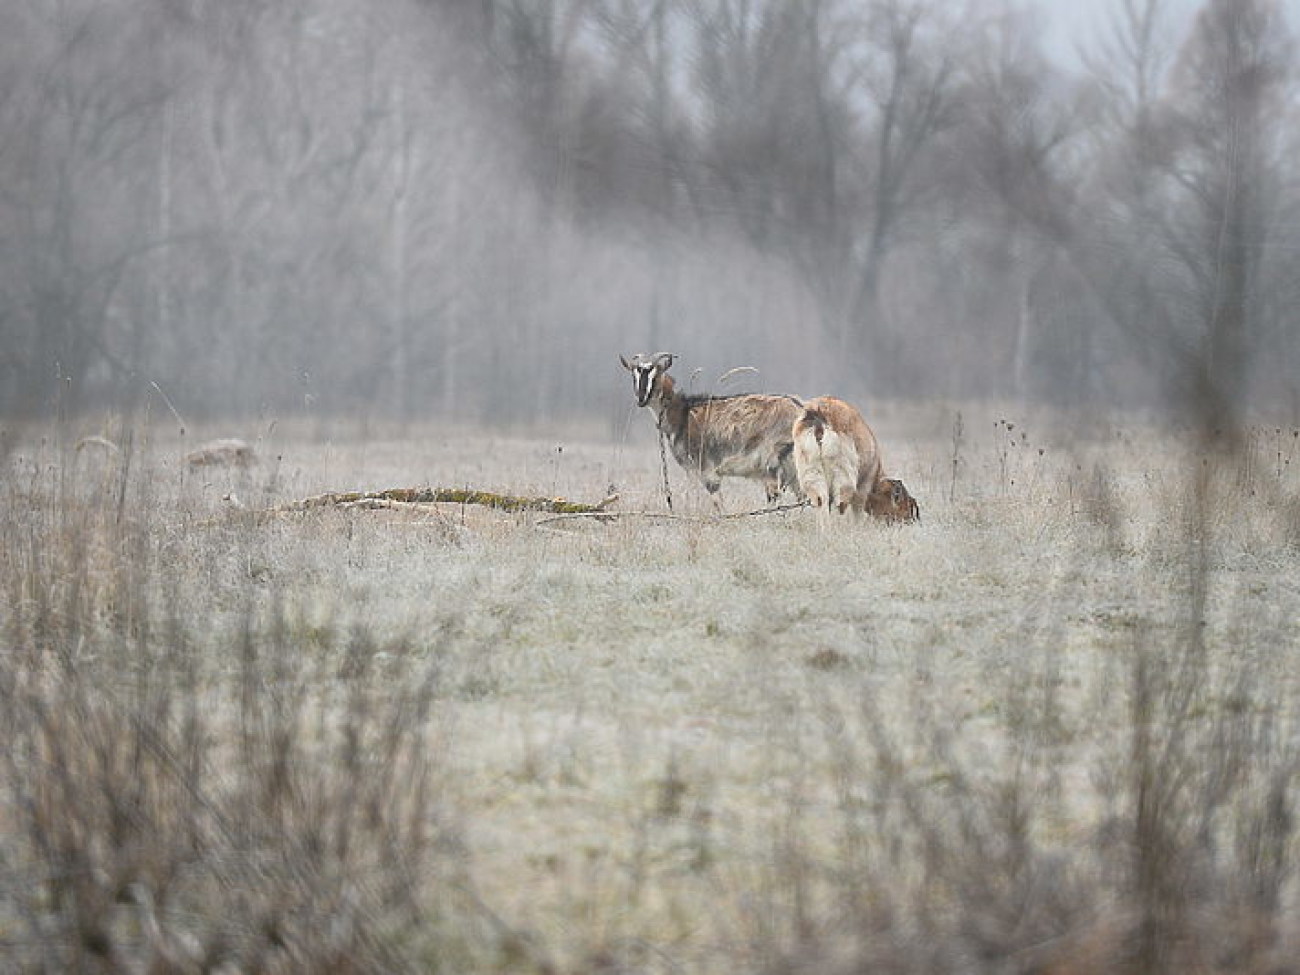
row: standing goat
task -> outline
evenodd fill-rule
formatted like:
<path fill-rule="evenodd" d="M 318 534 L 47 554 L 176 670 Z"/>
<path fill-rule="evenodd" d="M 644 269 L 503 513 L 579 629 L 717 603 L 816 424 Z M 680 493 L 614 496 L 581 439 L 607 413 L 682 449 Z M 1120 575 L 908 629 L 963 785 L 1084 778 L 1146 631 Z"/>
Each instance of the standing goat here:
<path fill-rule="evenodd" d="M 622 366 L 632 373 L 637 405 L 654 409 L 659 433 L 668 440 L 674 457 L 682 467 L 698 476 L 716 503 L 722 477 L 740 477 L 762 480 L 768 501 L 774 501 L 784 489 L 796 490 L 798 482 L 792 456 L 792 426 L 803 411 L 802 402 L 791 396 L 754 394 L 720 396 L 679 394 L 668 371 L 676 357 L 666 352 L 654 356 L 634 355 L 631 361 L 620 355 Z"/>
<path fill-rule="evenodd" d="M 884 476 L 878 443 L 872 431 L 856 408 L 834 397 L 820 397 L 807 402 L 792 426 L 793 458 L 800 487 L 815 507 L 831 510 L 865 512 L 887 521 L 920 521 L 919 506 L 900 480 Z"/>

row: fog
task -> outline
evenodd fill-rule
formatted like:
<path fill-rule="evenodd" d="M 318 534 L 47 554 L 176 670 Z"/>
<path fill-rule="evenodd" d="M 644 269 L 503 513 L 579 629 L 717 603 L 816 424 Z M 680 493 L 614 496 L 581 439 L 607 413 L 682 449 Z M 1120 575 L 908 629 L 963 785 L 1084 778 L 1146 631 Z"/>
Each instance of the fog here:
<path fill-rule="evenodd" d="M 1300 198 L 1295 51 L 1286 7 L 1268 0 L 1207 0 L 1192 18 L 1173 0 L 1119 0 L 1065 68 L 1038 12 L 998 2 L 959 4 L 935 0 L 333 0 L 25 0 L 0 7 L 0 409 L 9 417 L 139 408 L 161 398 L 186 418 L 465 419 L 501 424 L 605 421 L 629 405 L 619 353 L 675 351 L 698 389 L 715 390 L 724 371 L 746 365 L 745 388 L 843 395 L 868 402 L 998 400 L 1079 409 L 1096 405 L 1300 417 Z"/>

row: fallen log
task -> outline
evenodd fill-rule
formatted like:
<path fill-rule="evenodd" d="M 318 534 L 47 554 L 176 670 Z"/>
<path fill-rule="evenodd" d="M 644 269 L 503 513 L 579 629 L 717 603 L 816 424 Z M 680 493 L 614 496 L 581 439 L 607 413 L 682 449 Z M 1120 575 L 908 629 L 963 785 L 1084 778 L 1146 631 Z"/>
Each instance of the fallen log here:
<path fill-rule="evenodd" d="M 479 505 L 506 511 L 536 511 L 554 514 L 578 514 L 593 516 L 607 515 L 606 508 L 618 501 L 620 495 L 612 494 L 596 504 L 576 502 L 561 498 L 527 497 L 501 494 L 473 489 L 426 488 L 406 489 L 398 488 L 372 492 L 332 492 L 292 502 L 282 506 L 277 510 L 299 511 L 328 506 L 364 506 L 371 502 L 383 507 L 389 504 L 417 504 L 446 503 Z"/>

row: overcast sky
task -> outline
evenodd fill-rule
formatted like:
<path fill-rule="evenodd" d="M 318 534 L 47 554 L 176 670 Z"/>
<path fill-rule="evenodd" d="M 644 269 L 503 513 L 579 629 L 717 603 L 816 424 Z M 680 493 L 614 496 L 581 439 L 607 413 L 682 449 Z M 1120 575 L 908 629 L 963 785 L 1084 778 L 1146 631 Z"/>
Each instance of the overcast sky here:
<path fill-rule="evenodd" d="M 1107 25 L 1114 17 L 1120 5 L 1120 0 L 1027 0 L 1027 6 L 1041 8 L 1048 47 L 1065 65 L 1076 66 L 1079 62 L 1077 51 L 1081 45 L 1089 49 L 1105 36 Z M 1204 0 L 1166 0 L 1167 11 L 1166 15 L 1173 43 L 1178 46 L 1185 39 L 1195 13 L 1202 7 Z M 1300 28 L 1300 0 L 1280 0 L 1292 32 Z"/>

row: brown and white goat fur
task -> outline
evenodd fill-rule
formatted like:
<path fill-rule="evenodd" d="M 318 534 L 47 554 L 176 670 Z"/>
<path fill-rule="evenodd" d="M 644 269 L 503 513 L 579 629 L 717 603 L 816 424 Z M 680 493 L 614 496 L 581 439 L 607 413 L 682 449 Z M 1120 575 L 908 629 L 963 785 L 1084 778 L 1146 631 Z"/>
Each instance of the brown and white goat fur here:
<path fill-rule="evenodd" d="M 653 408 L 660 433 L 667 439 L 674 457 L 682 467 L 698 476 L 715 501 L 723 476 L 761 480 L 770 503 L 785 489 L 797 492 L 798 482 L 792 456 L 792 429 L 794 421 L 804 412 L 801 402 L 793 396 L 754 394 L 720 396 L 679 394 L 668 371 L 676 356 L 664 352 L 654 356 L 636 355 L 630 360 L 620 355 L 621 364 L 632 373 L 634 392 L 639 406 Z"/>
<path fill-rule="evenodd" d="M 880 451 L 875 435 L 856 408 L 834 397 L 820 397 L 807 402 L 792 426 L 793 459 L 800 488 L 814 506 L 829 511 L 867 513 L 887 521 L 919 521 L 919 506 L 900 480 L 884 476 Z"/>

